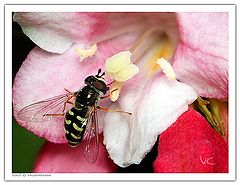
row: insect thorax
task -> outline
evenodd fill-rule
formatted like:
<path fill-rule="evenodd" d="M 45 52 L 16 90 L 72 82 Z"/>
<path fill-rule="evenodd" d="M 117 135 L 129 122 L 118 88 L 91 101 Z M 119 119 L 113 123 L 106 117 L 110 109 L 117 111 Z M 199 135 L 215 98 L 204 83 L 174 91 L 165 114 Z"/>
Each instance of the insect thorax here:
<path fill-rule="evenodd" d="M 92 106 L 96 105 L 99 99 L 99 93 L 95 91 L 95 89 L 88 85 L 87 85 L 80 90 L 78 92 L 74 105 L 77 109 L 81 108 L 83 106 Z"/>

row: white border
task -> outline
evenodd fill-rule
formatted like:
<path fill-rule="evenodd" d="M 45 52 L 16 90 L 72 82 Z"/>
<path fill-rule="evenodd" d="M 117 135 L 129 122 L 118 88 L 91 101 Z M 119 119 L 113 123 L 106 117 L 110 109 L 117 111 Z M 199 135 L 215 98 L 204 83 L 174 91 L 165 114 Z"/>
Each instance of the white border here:
<path fill-rule="evenodd" d="M 12 12 L 27 12 L 31 11 L 40 12 L 90 12 L 142 12 L 228 12 L 233 10 L 231 9 L 234 9 L 232 5 L 178 5 L 152 5 L 148 4 L 142 5 L 103 5 L 105 4 L 99 5 L 87 5 L 89 4 L 81 5 L 29 5 L 21 4 L 23 5 L 6 5 L 7 9 L 11 9 Z"/>
<path fill-rule="evenodd" d="M 12 134 L 12 124 L 5 124 L 5 180 L 35 180 L 33 181 L 42 180 L 110 180 L 114 181 L 119 180 L 137 180 L 141 181 L 148 180 L 160 180 L 158 181 L 169 180 L 173 181 L 182 180 L 219 180 L 217 181 L 226 180 L 235 180 L 235 99 L 235 38 L 234 40 L 235 32 L 235 6 L 231 5 L 189 5 L 116 5 L 118 6 L 112 5 L 5 5 L 5 74 L 5 119 L 6 123 L 12 123 L 12 97 L 10 96 L 12 93 L 12 74 L 12 29 L 11 25 L 12 17 L 12 12 L 17 11 L 42 11 L 47 12 L 45 11 L 53 12 L 51 11 L 64 12 L 68 11 L 71 12 L 79 11 L 86 12 L 107 12 L 111 11 L 124 12 L 128 11 L 141 12 L 185 12 L 229 12 L 229 88 L 229 124 L 229 173 L 185 173 L 174 173 L 168 174 L 164 173 L 154 174 L 140 174 L 100 173 L 64 173 L 42 174 L 19 174 L 19 176 L 12 176 Z M 45 175 L 51 175 L 49 176 L 43 176 Z"/>

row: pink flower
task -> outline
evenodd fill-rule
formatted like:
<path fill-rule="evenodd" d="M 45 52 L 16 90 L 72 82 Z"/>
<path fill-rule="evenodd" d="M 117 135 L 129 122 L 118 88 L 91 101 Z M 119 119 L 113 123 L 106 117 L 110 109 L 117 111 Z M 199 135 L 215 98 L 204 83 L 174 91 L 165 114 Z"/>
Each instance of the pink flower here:
<path fill-rule="evenodd" d="M 178 17 L 180 36 L 180 41 L 173 59 L 174 63 L 174 68 L 177 74 L 177 78 L 181 81 L 190 85 L 197 91 L 200 96 L 221 99 L 228 99 L 228 13 L 179 13 Z"/>
<path fill-rule="evenodd" d="M 82 154 L 82 148 L 85 141 L 83 141 L 80 145 L 79 147 L 73 148 L 72 148 L 67 145 L 60 144 L 56 144 L 49 142 L 46 143 L 42 149 L 39 155 L 34 167 L 33 172 L 39 173 L 43 172 L 47 173 L 66 172 L 70 173 L 85 172 L 102 172 L 106 173 L 109 172 L 113 172 L 116 170 L 116 166 L 108 157 L 105 147 L 102 145 L 100 145 L 100 150 L 98 158 L 94 165 L 89 164 L 89 163 L 84 157 Z"/>
<path fill-rule="evenodd" d="M 187 13 L 185 17 L 189 17 L 189 21 L 184 23 L 184 14 L 164 13 L 35 13 L 16 13 L 13 18 L 22 26 L 23 32 L 31 38 L 39 47 L 34 48 L 23 63 L 15 79 L 13 90 L 13 98 L 14 114 L 19 124 L 37 135 L 55 143 L 66 143 L 65 135 L 63 127 L 63 118 L 44 122 L 24 122 L 16 116 L 19 110 L 29 104 L 64 93 L 64 88 L 73 91 L 78 90 L 83 84 L 85 78 L 90 75 L 96 74 L 99 68 L 104 68 L 105 61 L 113 55 L 122 51 L 131 51 L 132 55 L 131 60 L 140 67 L 140 72 L 131 79 L 124 83 L 118 100 L 113 103 L 107 100 L 99 103 L 111 109 L 118 109 L 131 112 L 132 116 L 116 113 L 99 112 L 99 126 L 104 135 L 104 143 L 109 154 L 114 163 L 122 167 L 126 167 L 132 164 L 139 164 L 146 154 L 150 151 L 158 136 L 176 121 L 178 117 L 188 109 L 188 105 L 194 101 L 198 94 L 214 98 L 224 98 L 228 96 L 227 56 L 220 56 L 222 60 L 218 60 L 219 56 L 215 56 L 216 48 L 221 48 L 227 44 L 227 33 L 224 32 L 224 40 L 219 47 L 216 39 L 222 40 L 220 36 L 211 41 L 211 32 L 205 43 L 199 43 L 200 38 L 191 37 L 194 32 L 204 34 L 209 32 L 203 20 L 198 24 L 190 18 L 195 14 Z M 170 80 L 162 73 L 156 74 L 160 69 L 155 63 L 158 58 L 163 56 L 168 59 L 173 55 L 172 59 L 177 78 L 189 84 L 189 85 L 180 82 L 175 79 Z M 89 57 L 83 57 L 79 63 L 78 48 L 82 51 L 86 50 L 90 53 Z M 199 12 L 201 19 L 222 15 L 211 13 L 207 15 Z M 200 48 L 209 46 L 207 51 L 199 52 L 195 47 Z M 219 26 L 216 20 L 208 27 Z M 47 168 L 41 168 L 43 172 L 48 169 L 47 163 L 43 163 Z M 196 66 L 193 71 L 188 67 L 192 65 Z M 227 16 L 223 15 L 225 23 Z M 218 70 L 212 71 L 213 66 Z M 97 49 L 95 54 L 95 47 L 97 43 Z M 215 43 L 216 47 L 210 47 Z M 193 52 L 197 52 L 196 58 Z M 180 43 L 178 46 L 179 38 L 180 33 Z M 176 45 L 177 49 L 173 56 Z M 193 31 L 197 28 L 198 32 Z M 206 87 L 202 88 L 204 83 Z"/>

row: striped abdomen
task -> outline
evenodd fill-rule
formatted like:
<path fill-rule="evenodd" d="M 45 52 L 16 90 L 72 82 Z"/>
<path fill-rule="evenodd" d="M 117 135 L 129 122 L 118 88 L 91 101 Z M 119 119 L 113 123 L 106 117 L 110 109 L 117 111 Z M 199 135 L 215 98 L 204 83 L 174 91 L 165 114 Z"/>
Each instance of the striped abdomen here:
<path fill-rule="evenodd" d="M 81 107 L 83 108 L 79 110 L 75 108 L 74 107 L 67 112 L 65 116 L 65 122 L 64 126 L 66 131 L 66 137 L 70 146 L 73 147 L 77 146 L 81 141 L 84 135 L 84 131 L 85 132 L 88 120 L 89 109 L 88 106 Z"/>

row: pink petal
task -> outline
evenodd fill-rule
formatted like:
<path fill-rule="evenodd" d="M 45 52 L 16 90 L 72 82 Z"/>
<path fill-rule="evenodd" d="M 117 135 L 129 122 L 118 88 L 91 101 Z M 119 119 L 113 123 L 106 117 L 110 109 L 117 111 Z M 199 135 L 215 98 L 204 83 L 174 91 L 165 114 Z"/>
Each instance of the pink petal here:
<path fill-rule="evenodd" d="M 64 119 L 60 118 L 57 120 L 53 120 L 45 122 L 25 122 L 18 119 L 17 114 L 19 110 L 28 105 L 49 98 L 66 93 L 65 88 L 69 90 L 74 92 L 78 90 L 83 84 L 85 78 L 89 75 L 96 74 L 98 69 L 101 65 L 97 60 L 93 62 L 89 62 L 88 65 L 78 62 L 79 58 L 75 50 L 77 46 L 75 46 L 61 55 L 49 53 L 38 48 L 34 48 L 23 63 L 16 76 L 14 81 L 13 90 L 13 102 L 14 114 L 19 124 L 32 132 L 37 135 L 45 138 L 50 141 L 59 143 L 66 142 L 63 123 L 64 123 Z"/>
<path fill-rule="evenodd" d="M 23 13 L 14 13 L 14 21 L 18 22 L 21 25 L 23 32 L 41 48 L 47 51 L 55 53 L 62 53 L 68 49 L 73 43 L 77 43 L 81 44 L 82 48 L 87 47 L 95 42 L 99 43 L 104 38 L 116 34 L 121 36 L 123 35 L 118 32 L 127 34 L 129 31 L 125 33 L 124 30 L 129 30 L 134 33 L 143 31 L 153 25 L 157 25 L 162 28 L 168 25 L 175 25 L 176 21 L 176 17 L 174 13 L 101 13 L 91 12 L 93 13 L 81 13 L 83 12 L 75 13 L 58 13 L 54 12 L 48 13 L 39 12 L 29 13 L 25 12 Z M 173 35 L 174 31 L 171 30 L 168 32 Z"/>
<path fill-rule="evenodd" d="M 38 48 L 37 47 L 33 49 L 23 63 L 15 78 L 13 88 L 13 104 L 15 117 L 19 124 L 40 137 L 43 137 L 52 142 L 61 143 L 66 142 L 65 136 L 64 125 L 63 127 L 64 120 L 62 117 L 57 120 L 53 120 L 46 122 L 24 122 L 18 119 L 17 114 L 19 110 L 28 105 L 49 98 L 66 93 L 65 88 L 71 91 L 76 91 L 83 86 L 84 79 L 90 75 L 96 74 L 98 69 L 103 68 L 103 64 L 106 58 L 112 55 L 115 51 L 120 49 L 118 44 L 114 49 L 109 50 L 112 42 L 106 42 L 105 44 L 100 45 L 98 54 L 90 59 L 88 59 L 84 62 L 79 62 L 79 57 L 77 54 L 76 49 L 80 45 L 74 45 L 62 55 L 54 54 L 49 53 Z M 117 42 L 122 47 L 126 47 L 125 43 Z"/>
<path fill-rule="evenodd" d="M 176 122 L 163 133 L 160 137 L 160 141 L 158 149 L 158 156 L 154 164 L 154 168 L 155 172 L 165 173 L 180 172 L 228 172 L 228 148 L 227 144 L 224 140 L 209 124 L 200 114 L 193 110 L 189 110 L 180 116 Z"/>
<path fill-rule="evenodd" d="M 96 74 L 98 69 L 103 68 L 105 59 L 113 54 L 116 50 L 120 50 L 120 47 L 126 47 L 126 43 L 122 43 L 118 40 L 115 48 L 112 47 L 114 42 L 108 42 L 99 46 L 99 50 L 98 54 L 90 59 L 88 59 L 80 64 L 76 49 L 78 45 L 73 46 L 62 55 L 54 54 L 49 53 L 38 48 L 34 48 L 23 63 L 16 76 L 14 81 L 13 92 L 13 100 L 14 114 L 19 124 L 35 134 L 52 142 L 61 143 L 66 141 L 64 127 L 63 125 L 64 121 L 62 117 L 57 120 L 53 120 L 46 122 L 33 123 L 31 122 L 24 122 L 18 119 L 17 114 L 19 110 L 28 105 L 49 98 L 66 93 L 65 88 L 71 91 L 76 91 L 83 86 L 84 79 L 88 76 Z M 111 50 L 107 49 L 111 47 Z"/>
<path fill-rule="evenodd" d="M 34 167 L 33 172 L 38 173 L 68 173 L 91 172 L 99 172 L 103 173 L 112 172 L 116 171 L 116 165 L 112 162 L 110 158 L 109 158 L 104 146 L 101 144 L 99 145 L 100 147 L 99 153 L 97 161 L 93 164 L 89 163 L 85 158 L 83 155 L 82 150 L 83 145 L 85 141 L 83 141 L 78 147 L 74 148 L 69 147 L 67 144 L 55 144 L 48 142 L 46 143 L 40 152 L 40 153 L 35 163 Z"/>
<path fill-rule="evenodd" d="M 98 50 L 95 56 L 87 59 L 80 63 L 79 58 L 75 49 L 82 46 L 76 43 L 62 54 L 61 55 L 49 53 L 38 48 L 33 49 L 23 63 L 14 81 L 13 92 L 13 100 L 14 114 L 19 124 L 40 137 L 43 137 L 49 141 L 57 143 L 62 143 L 66 142 L 63 124 L 63 118 L 42 123 L 23 122 L 16 117 L 19 110 L 30 104 L 65 93 L 64 88 L 65 88 L 71 91 L 76 91 L 82 87 L 84 79 L 89 75 L 96 74 L 98 69 L 103 67 L 106 59 L 116 53 L 130 48 L 131 44 L 135 41 L 138 35 L 134 33 L 124 35 L 104 42 L 98 45 Z M 164 14 L 153 15 L 156 17 L 162 17 L 164 20 L 168 15 L 170 20 L 174 19 L 174 15 Z M 99 119 L 102 120 L 102 118 L 99 114 Z M 98 122 L 101 124 L 104 122 L 100 121 Z"/>
<path fill-rule="evenodd" d="M 192 86 L 198 93 L 201 96 L 213 98 L 228 98 L 228 13 L 178 13 L 177 15 L 179 24 L 180 42 L 177 48 L 174 58 L 173 57 L 175 71 L 179 80 Z"/>
<path fill-rule="evenodd" d="M 96 35 L 100 35 L 104 31 L 107 26 L 107 18 L 105 13 L 67 13 L 53 12 L 55 13 L 37 12 L 29 13 L 23 12 L 25 13 L 14 13 L 14 21 L 18 22 L 21 26 L 24 33 L 34 42 L 41 48 L 50 52 L 58 53 L 62 53 L 77 41 L 81 41 L 81 43 L 85 43 L 92 37 Z"/>

